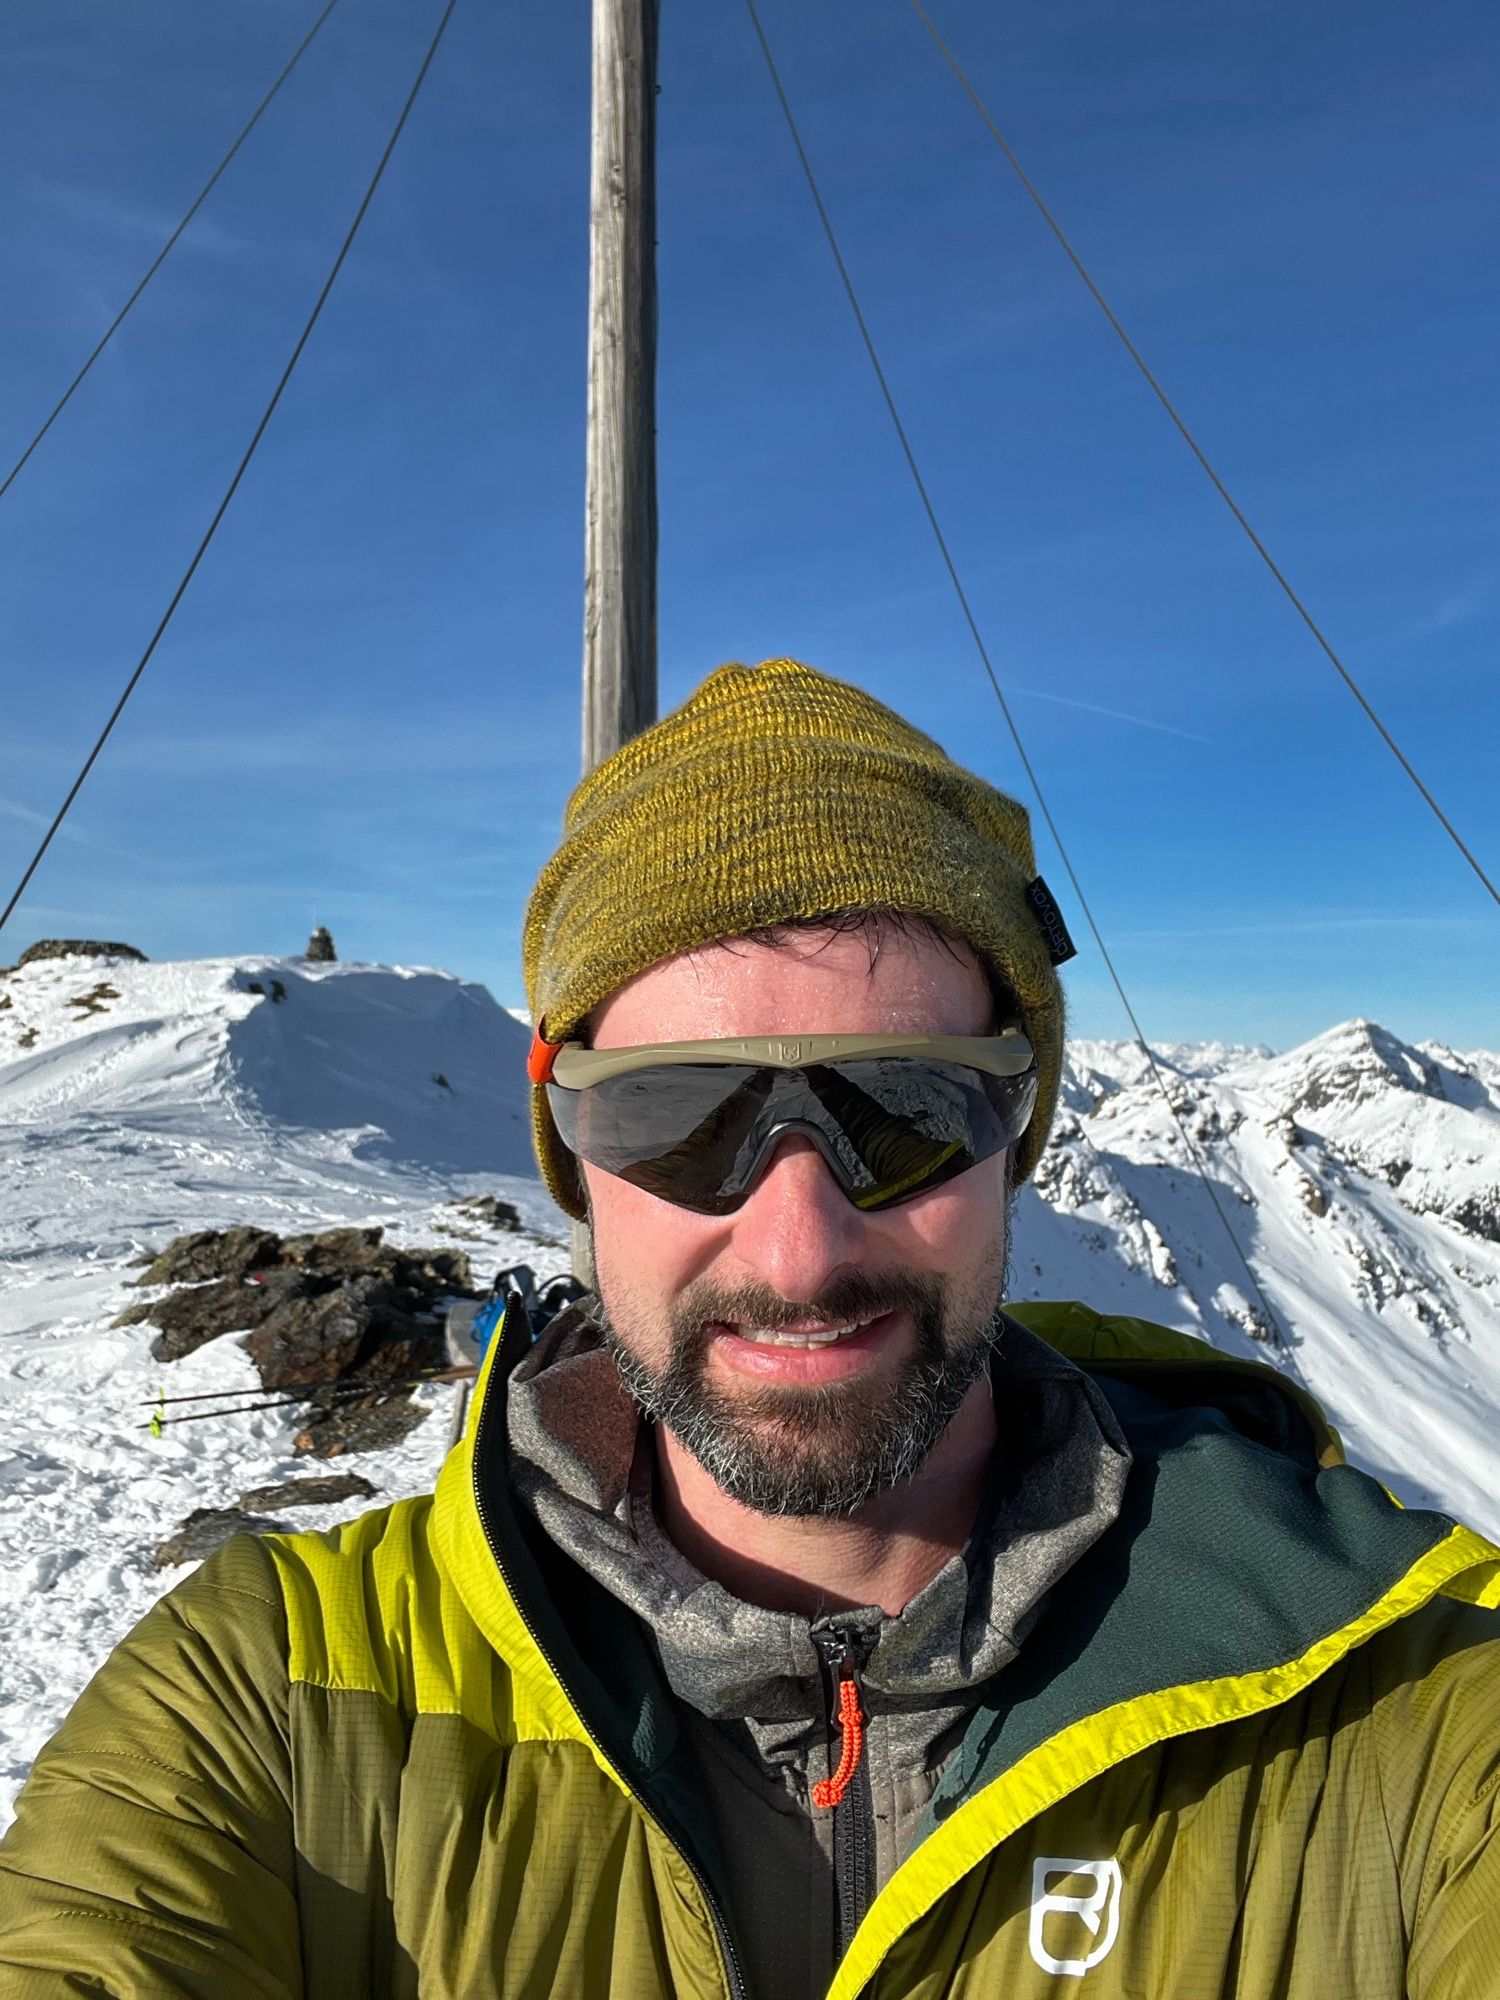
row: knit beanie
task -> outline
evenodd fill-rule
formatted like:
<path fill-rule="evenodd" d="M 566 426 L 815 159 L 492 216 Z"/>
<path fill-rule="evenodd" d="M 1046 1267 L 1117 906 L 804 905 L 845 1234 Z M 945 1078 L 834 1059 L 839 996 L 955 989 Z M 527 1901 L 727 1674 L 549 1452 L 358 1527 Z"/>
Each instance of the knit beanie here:
<path fill-rule="evenodd" d="M 533 1023 L 549 1043 L 568 1040 L 592 1009 L 637 973 L 687 950 L 775 924 L 846 909 L 894 910 L 923 918 L 967 942 L 1016 996 L 1040 1074 L 1035 1112 L 1016 1150 L 1015 1178 L 1029 1176 L 1045 1143 L 1055 1108 L 1062 1059 L 1064 1003 L 1056 966 L 1073 952 L 1060 916 L 1036 870 L 1027 810 L 951 760 L 936 743 L 864 691 L 789 659 L 773 659 L 754 667 L 732 662 L 714 671 L 684 703 L 613 754 L 577 785 L 566 810 L 562 845 L 541 873 L 529 903 L 523 933 L 524 970 Z M 543 1085 L 534 1086 L 532 1107 L 536 1152 L 548 1188 L 564 1211 L 579 1219 L 585 1211 L 576 1164 L 555 1130 Z"/>

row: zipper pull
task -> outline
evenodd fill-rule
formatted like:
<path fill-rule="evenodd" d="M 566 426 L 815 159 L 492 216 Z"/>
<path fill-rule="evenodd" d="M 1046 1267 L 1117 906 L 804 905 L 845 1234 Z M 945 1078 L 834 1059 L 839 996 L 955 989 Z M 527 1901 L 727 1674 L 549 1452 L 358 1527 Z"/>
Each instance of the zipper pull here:
<path fill-rule="evenodd" d="M 856 1771 L 864 1748 L 865 1717 L 853 1647 L 848 1634 L 829 1633 L 818 1637 L 815 1641 L 837 1689 L 837 1717 L 841 1732 L 841 1753 L 838 1766 L 830 1777 L 812 1784 L 810 1796 L 814 1806 L 820 1809 L 837 1808 L 843 1800 Z"/>

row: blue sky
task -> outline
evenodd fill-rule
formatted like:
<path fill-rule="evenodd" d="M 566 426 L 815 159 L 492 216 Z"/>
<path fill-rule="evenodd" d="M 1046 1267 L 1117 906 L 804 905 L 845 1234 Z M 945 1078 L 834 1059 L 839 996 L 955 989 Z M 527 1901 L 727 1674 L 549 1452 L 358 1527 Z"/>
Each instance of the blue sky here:
<path fill-rule="evenodd" d="M 324 921 L 346 957 L 445 965 L 520 1003 L 519 918 L 577 772 L 587 195 L 588 7 L 463 0 L 352 257 L 239 496 L 115 737 L 8 930 L 0 958 L 46 933 L 122 936 L 157 957 L 295 950 Z M 904 0 L 762 0 L 763 16 L 960 571 L 1083 884 L 1149 1036 L 1292 1042 L 1357 1013 L 1411 1036 L 1496 1047 L 1499 917 L 1234 528 L 1026 201 Z M 1500 862 L 1497 527 L 1500 14 L 1485 0 L 1075 4 L 1021 9 L 936 0 L 932 11 L 1116 307 L 1414 762 L 1492 873 Z M 789 652 L 864 684 L 1007 790 L 1025 783 L 890 433 L 741 6 L 665 4 L 660 98 L 662 702 L 671 705 L 720 660 Z M 11 887 L 152 629 L 251 431 L 347 224 L 441 9 L 407 0 L 346 0 L 53 434 L 0 505 L 0 885 Z M 18 452 L 317 11 L 315 0 L 18 1 L 0 27 L 0 159 L 8 307 L 0 324 L 0 459 Z M 1068 973 L 1077 1032 L 1128 1032 L 1090 947 Z M 1041 840 L 1041 864 L 1081 935 L 1060 863 Z"/>

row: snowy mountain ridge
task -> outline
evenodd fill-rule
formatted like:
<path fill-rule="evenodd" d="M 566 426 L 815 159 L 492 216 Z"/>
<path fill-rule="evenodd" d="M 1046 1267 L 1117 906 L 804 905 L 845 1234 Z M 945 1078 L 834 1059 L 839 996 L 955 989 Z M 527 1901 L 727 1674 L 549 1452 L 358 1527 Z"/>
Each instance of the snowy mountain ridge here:
<path fill-rule="evenodd" d="M 246 1487 L 305 1469 L 292 1452 L 295 1412 L 261 1411 L 147 1433 L 143 1415 L 163 1384 L 146 1327 L 111 1324 L 135 1299 L 133 1262 L 186 1230 L 250 1223 L 286 1232 L 377 1222 L 403 1244 L 464 1240 L 479 1280 L 523 1259 L 545 1277 L 565 1266 L 566 1225 L 534 1177 L 524 1074 L 527 1030 L 483 989 L 438 971 L 252 958 L 163 963 L 60 957 L 0 974 L 0 1595 L 9 1610 L 9 1644 L 0 1657 L 0 1821 L 34 1751 L 108 1647 L 173 1579 L 151 1567 L 153 1547 L 192 1507 L 224 1505 Z M 1318 1395 L 1356 1460 L 1411 1504 L 1443 1506 L 1493 1536 L 1500 1518 L 1500 1054 L 1406 1044 L 1375 1023 L 1351 1020 L 1286 1053 L 1214 1044 L 1158 1047 L 1159 1082 L 1135 1044 L 1081 1040 L 1070 1049 L 1054 1140 L 1014 1213 L 1012 1291 L 1153 1318 L 1284 1369 Z M 389 1499 L 430 1487 L 447 1438 L 447 1390 L 430 1389 L 433 1418 L 401 1446 L 358 1462 Z M 171 1366 L 171 1393 L 249 1389 L 257 1381 L 236 1340 L 226 1337 Z M 456 1199 L 496 1191 L 521 1212 L 522 1234 L 474 1231 L 454 1217 Z M 1255 1274 L 1249 1276 L 1198 1174 L 1193 1149 Z M 309 1509 L 304 1524 L 323 1526 L 337 1511 Z"/>

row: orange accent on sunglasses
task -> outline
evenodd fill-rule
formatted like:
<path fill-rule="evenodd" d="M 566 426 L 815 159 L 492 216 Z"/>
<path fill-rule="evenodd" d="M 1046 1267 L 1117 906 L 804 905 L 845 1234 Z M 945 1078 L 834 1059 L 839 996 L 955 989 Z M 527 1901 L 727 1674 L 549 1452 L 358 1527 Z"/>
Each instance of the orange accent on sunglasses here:
<path fill-rule="evenodd" d="M 565 1044 L 546 1041 L 542 1026 L 535 1028 L 527 1063 L 527 1074 L 533 1085 L 540 1086 L 551 1081 L 556 1058 Z"/>

